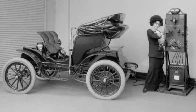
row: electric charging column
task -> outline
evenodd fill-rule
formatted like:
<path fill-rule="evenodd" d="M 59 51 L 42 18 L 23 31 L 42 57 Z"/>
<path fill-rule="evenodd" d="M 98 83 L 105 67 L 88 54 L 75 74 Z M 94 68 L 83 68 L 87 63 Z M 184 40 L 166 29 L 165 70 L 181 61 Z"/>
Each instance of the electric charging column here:
<path fill-rule="evenodd" d="M 166 67 L 166 86 L 167 90 L 176 89 L 181 89 L 182 91 L 186 91 L 188 87 L 189 83 L 189 77 L 190 79 L 189 72 L 188 56 L 187 49 L 187 14 L 183 13 L 179 8 L 173 8 L 166 14 L 165 25 L 165 32 L 164 30 L 166 41 L 165 47 Z"/>

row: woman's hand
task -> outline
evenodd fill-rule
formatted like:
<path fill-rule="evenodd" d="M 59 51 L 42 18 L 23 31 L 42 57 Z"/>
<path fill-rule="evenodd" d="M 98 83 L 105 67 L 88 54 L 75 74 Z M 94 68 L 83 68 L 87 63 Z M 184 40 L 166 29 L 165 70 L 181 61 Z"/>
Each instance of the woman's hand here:
<path fill-rule="evenodd" d="M 158 39 L 159 44 L 164 44 L 165 41 L 165 37 L 162 35 L 160 39 Z"/>
<path fill-rule="evenodd" d="M 160 38 L 162 35 L 162 33 L 158 32 L 157 34 Z"/>
<path fill-rule="evenodd" d="M 157 30 L 154 32 L 158 35 L 157 36 L 161 37 L 163 34 L 163 33 Z"/>

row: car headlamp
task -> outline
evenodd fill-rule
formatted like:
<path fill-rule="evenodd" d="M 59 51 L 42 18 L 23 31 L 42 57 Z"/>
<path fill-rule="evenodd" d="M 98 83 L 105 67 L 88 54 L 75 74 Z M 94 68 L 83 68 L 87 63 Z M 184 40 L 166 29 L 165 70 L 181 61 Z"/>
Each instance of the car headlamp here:
<path fill-rule="evenodd" d="M 66 55 L 66 53 L 62 48 L 60 52 L 65 55 Z"/>
<path fill-rule="evenodd" d="M 43 49 L 43 43 L 37 43 L 37 46 L 36 46 L 39 51 L 42 51 Z"/>

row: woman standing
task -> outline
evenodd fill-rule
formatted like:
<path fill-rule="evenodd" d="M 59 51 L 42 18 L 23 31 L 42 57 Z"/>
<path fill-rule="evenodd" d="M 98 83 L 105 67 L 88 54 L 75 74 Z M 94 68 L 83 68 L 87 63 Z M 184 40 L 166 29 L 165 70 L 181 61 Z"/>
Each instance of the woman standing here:
<path fill-rule="evenodd" d="M 161 83 L 164 72 L 163 71 L 163 67 L 162 69 L 164 62 L 164 51 L 163 46 L 160 45 L 165 41 L 163 40 L 165 40 L 162 33 L 157 31 L 160 26 L 163 26 L 163 20 L 159 15 L 155 15 L 150 18 L 150 25 L 152 26 L 150 30 L 149 28 L 147 31 L 147 33 L 149 44 L 149 67 L 148 72 L 143 90 L 144 93 L 148 91 L 158 91 L 159 85 Z"/>

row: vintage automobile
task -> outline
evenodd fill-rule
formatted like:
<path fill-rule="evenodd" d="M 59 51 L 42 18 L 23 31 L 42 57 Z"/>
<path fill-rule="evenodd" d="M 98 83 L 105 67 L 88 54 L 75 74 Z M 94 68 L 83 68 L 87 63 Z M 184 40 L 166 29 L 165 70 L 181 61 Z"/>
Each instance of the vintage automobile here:
<path fill-rule="evenodd" d="M 27 93 L 31 90 L 34 85 L 36 78 L 42 80 L 59 80 L 66 81 L 70 79 L 74 79 L 78 81 L 86 83 L 88 88 L 92 95 L 99 99 L 114 99 L 118 97 L 122 92 L 125 86 L 126 81 L 130 75 L 136 75 L 134 70 L 139 66 L 135 63 L 129 62 L 128 63 L 122 52 L 122 47 L 115 50 L 110 48 L 109 44 L 111 40 L 117 38 L 121 37 L 128 28 L 128 26 L 123 24 L 125 14 L 121 13 L 117 13 L 82 25 L 77 28 L 72 28 L 71 33 L 75 29 L 75 35 L 71 34 L 69 41 L 69 54 L 66 53 L 61 46 L 61 42 L 56 32 L 52 31 L 41 31 L 37 33 L 43 38 L 43 42 L 39 42 L 35 47 L 25 47 L 16 51 L 21 52 L 21 58 L 14 58 L 8 61 L 5 65 L 3 69 L 2 76 L 4 86 L 9 92 L 14 93 Z M 68 72 L 63 74 L 66 78 L 56 74 L 60 72 Z"/>

